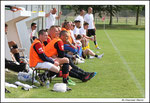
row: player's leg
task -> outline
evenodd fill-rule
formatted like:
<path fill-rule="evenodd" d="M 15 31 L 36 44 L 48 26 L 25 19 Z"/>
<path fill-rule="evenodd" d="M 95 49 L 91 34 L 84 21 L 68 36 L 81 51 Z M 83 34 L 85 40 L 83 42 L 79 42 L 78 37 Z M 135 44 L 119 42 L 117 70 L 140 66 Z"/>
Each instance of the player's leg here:
<path fill-rule="evenodd" d="M 16 61 L 20 63 L 20 56 L 17 44 L 13 41 L 12 41 L 8 42 L 8 43 L 11 50 L 11 52 L 14 56 L 16 60 Z"/>
<path fill-rule="evenodd" d="M 35 68 L 43 68 L 53 72 L 58 73 L 60 69 L 60 68 L 51 63 L 47 62 L 42 62 L 44 63 L 38 63 Z"/>
<path fill-rule="evenodd" d="M 96 34 L 94 29 L 91 29 L 91 32 L 94 37 L 94 43 L 96 48 L 99 49 L 100 49 L 98 46 L 96 38 Z"/>

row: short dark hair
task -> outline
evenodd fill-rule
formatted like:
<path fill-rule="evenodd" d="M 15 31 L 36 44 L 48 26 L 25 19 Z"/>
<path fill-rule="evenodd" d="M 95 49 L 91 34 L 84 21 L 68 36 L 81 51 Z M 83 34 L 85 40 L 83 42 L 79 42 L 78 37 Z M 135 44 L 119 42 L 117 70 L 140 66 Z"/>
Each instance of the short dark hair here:
<path fill-rule="evenodd" d="M 43 35 L 45 31 L 46 33 L 47 31 L 43 29 L 38 32 L 38 36 Z"/>
<path fill-rule="evenodd" d="M 36 25 L 36 23 L 32 23 L 31 26 L 31 27 L 35 25 Z"/>
<path fill-rule="evenodd" d="M 89 23 L 85 22 L 84 21 L 84 26 L 89 25 Z"/>
<path fill-rule="evenodd" d="M 5 27 L 9 27 L 8 26 L 5 22 Z"/>
<path fill-rule="evenodd" d="M 64 22 L 62 27 L 65 28 L 69 22 L 67 21 Z"/>
<path fill-rule="evenodd" d="M 62 30 L 59 35 L 60 37 L 66 33 L 69 33 L 67 32 L 68 31 Z"/>
<path fill-rule="evenodd" d="M 82 36 L 81 35 L 77 35 L 76 40 L 78 40 L 82 38 Z"/>
<path fill-rule="evenodd" d="M 81 12 L 85 9 L 80 9 L 80 13 Z"/>
<path fill-rule="evenodd" d="M 81 21 L 80 20 L 76 20 L 73 22 L 77 23 Z"/>

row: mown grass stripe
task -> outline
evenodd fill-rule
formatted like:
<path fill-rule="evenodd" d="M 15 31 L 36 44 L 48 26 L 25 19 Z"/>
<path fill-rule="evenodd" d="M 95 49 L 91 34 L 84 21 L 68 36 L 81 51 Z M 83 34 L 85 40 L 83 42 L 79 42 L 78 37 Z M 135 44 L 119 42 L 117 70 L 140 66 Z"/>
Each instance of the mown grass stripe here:
<path fill-rule="evenodd" d="M 125 59 L 121 54 L 119 50 L 114 43 L 110 37 L 106 30 L 104 30 L 105 33 L 107 37 L 111 43 L 113 47 L 118 54 L 120 58 L 125 66 L 129 74 L 136 85 L 136 86 L 139 90 L 142 96 L 143 98 L 144 96 L 144 90 L 139 82 L 136 78 L 134 74 L 128 64 Z"/>

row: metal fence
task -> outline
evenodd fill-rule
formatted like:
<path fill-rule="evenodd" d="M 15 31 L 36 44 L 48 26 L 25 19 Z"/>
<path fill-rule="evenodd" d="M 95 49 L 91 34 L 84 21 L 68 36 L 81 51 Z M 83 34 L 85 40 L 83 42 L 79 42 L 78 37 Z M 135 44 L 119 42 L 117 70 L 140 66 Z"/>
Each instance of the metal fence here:
<path fill-rule="evenodd" d="M 135 25 L 136 23 L 136 12 L 131 10 L 123 10 L 119 12 L 114 16 L 113 15 L 113 19 L 112 24 L 118 24 L 131 25 Z M 76 16 L 74 10 L 62 10 L 63 14 L 60 21 L 61 22 L 65 21 L 63 20 L 73 21 L 74 21 L 74 20 L 77 15 Z M 139 20 L 139 25 L 145 25 L 145 13 L 143 10 L 141 13 L 140 11 Z M 95 24 L 103 24 L 104 22 L 102 19 L 102 17 L 101 19 L 97 13 L 95 15 Z M 109 24 L 110 19 L 109 15 L 108 15 L 102 15 L 103 18 L 105 16 L 105 24 Z"/>

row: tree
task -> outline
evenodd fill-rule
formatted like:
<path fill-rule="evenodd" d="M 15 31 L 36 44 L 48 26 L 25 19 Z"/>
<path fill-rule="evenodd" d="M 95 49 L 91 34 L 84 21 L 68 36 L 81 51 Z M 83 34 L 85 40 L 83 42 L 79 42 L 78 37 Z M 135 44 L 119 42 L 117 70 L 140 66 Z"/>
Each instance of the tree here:
<path fill-rule="evenodd" d="M 138 25 L 139 21 L 139 15 L 142 10 L 145 9 L 145 6 L 141 5 L 137 5 L 136 8 L 136 25 Z"/>
<path fill-rule="evenodd" d="M 107 5 L 104 9 L 104 10 L 108 15 L 109 13 L 110 19 L 109 25 L 112 25 L 112 20 L 113 22 L 112 17 L 119 11 L 120 7 L 121 6 L 115 5 Z"/>
<path fill-rule="evenodd" d="M 145 10 L 145 6 L 143 5 L 127 5 L 129 6 L 124 5 L 126 6 L 121 6 L 122 9 L 127 10 L 131 10 L 136 12 L 136 23 L 134 24 L 138 25 L 139 21 L 139 16 L 141 11 L 144 10 Z"/>

